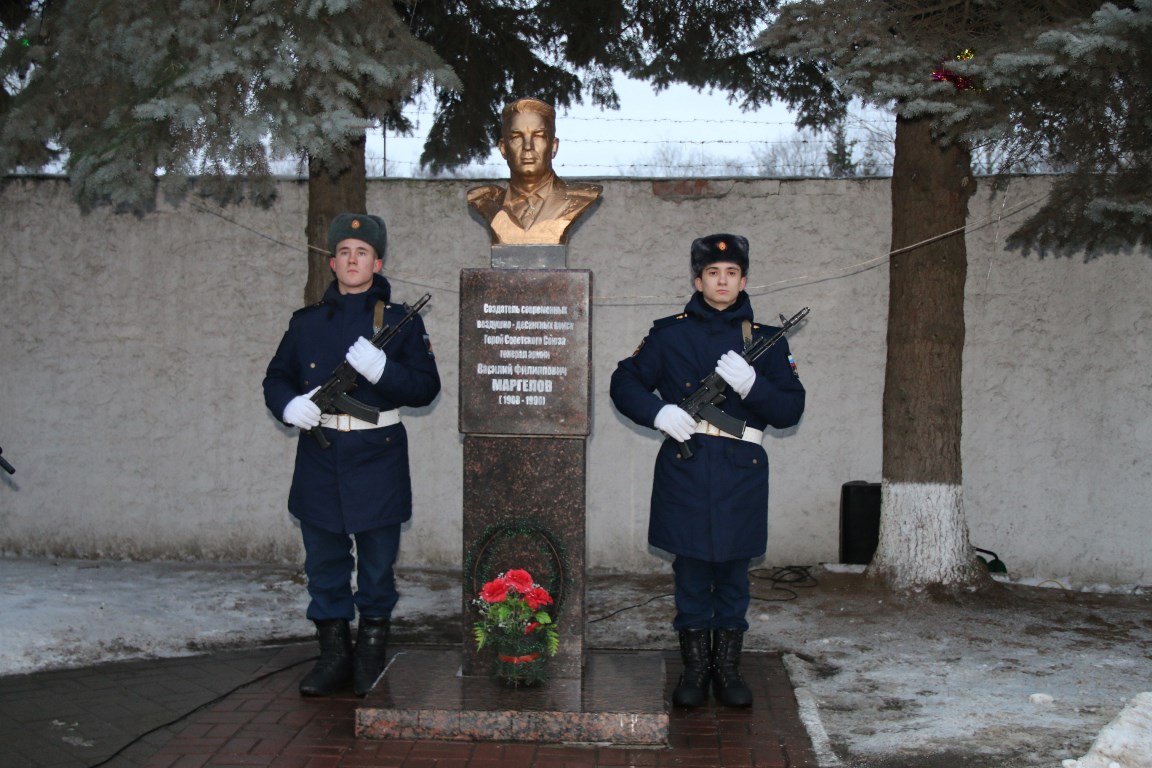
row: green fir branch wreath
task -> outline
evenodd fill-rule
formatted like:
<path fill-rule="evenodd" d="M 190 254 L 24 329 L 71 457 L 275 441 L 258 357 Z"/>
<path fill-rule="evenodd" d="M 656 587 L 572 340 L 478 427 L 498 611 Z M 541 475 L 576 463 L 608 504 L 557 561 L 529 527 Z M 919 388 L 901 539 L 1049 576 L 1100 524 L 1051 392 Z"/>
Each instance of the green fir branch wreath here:
<path fill-rule="evenodd" d="M 477 595 L 483 586 L 508 568 L 524 568 L 522 563 L 496 563 L 496 557 L 500 554 L 502 546 L 518 538 L 527 539 L 549 567 L 550 573 L 546 574 L 533 569 L 538 581 L 552 596 L 554 601 L 552 610 L 554 621 L 563 613 L 569 581 L 570 564 L 565 547 L 554 533 L 546 527 L 526 520 L 489 524 L 468 551 L 465 560 L 465 572 L 468 576 L 470 595 Z"/>

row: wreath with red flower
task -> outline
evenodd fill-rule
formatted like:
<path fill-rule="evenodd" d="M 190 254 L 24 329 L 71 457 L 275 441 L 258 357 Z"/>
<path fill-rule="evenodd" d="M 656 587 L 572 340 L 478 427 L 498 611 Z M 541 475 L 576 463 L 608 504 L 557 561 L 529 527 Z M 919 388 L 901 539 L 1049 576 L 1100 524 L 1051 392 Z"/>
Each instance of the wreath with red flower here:
<path fill-rule="evenodd" d="M 474 601 L 480 617 L 473 627 L 478 650 L 491 643 L 498 636 L 504 641 L 532 645 L 543 641 L 543 647 L 548 656 L 555 656 L 559 646 L 558 628 L 546 608 L 554 603 L 550 593 L 534 581 L 527 571 L 520 569 L 511 569 L 483 585 Z"/>

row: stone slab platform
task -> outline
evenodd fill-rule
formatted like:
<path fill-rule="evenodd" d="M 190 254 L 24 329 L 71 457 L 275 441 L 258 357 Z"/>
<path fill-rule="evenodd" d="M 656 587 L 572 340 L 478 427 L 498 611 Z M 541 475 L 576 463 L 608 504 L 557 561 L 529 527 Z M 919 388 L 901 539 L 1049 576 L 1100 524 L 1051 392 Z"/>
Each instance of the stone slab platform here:
<path fill-rule="evenodd" d="M 417 739 L 666 746 L 668 739 L 669 715 L 665 702 L 665 663 L 660 651 L 588 651 L 583 678 L 552 678 L 539 687 L 511 689 L 483 676 L 462 676 L 460 649 L 403 650 L 395 655 L 381 680 L 356 710 L 355 735 L 364 739 Z"/>

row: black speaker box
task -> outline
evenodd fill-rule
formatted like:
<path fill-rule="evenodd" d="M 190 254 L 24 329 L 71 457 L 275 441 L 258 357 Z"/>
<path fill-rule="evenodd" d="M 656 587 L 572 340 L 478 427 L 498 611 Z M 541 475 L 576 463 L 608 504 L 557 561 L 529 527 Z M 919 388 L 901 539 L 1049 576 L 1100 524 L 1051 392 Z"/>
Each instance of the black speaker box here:
<path fill-rule="evenodd" d="M 881 484 L 862 481 L 850 481 L 842 485 L 840 508 L 840 563 L 866 565 L 870 563 L 878 544 L 881 504 Z"/>

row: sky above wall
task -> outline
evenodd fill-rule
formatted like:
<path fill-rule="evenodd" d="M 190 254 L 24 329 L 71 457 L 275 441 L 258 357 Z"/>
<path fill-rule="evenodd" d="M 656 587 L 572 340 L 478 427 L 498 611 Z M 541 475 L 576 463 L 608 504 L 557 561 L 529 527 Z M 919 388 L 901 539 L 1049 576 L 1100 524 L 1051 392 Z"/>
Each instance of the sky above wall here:
<path fill-rule="evenodd" d="M 648 83 L 617 77 L 616 86 L 620 99 L 620 110 L 608 111 L 587 103 L 557 113 L 557 131 L 561 144 L 553 165 L 561 176 L 645 175 L 663 168 L 662 158 L 702 163 L 701 175 L 731 175 L 732 165 L 706 165 L 728 161 L 754 175 L 756 152 L 764 149 L 770 143 L 795 139 L 794 117 L 780 104 L 753 112 L 744 112 L 722 92 L 700 92 L 680 84 L 655 94 Z M 405 177 L 419 174 L 419 155 L 434 116 L 431 99 L 405 112 L 418 128 L 411 137 L 389 132 L 382 143 L 379 131 L 370 136 L 368 150 L 369 168 L 380 165 L 386 153 L 389 175 Z M 495 148 L 483 168 L 472 166 L 466 175 L 504 175 L 507 167 Z"/>

